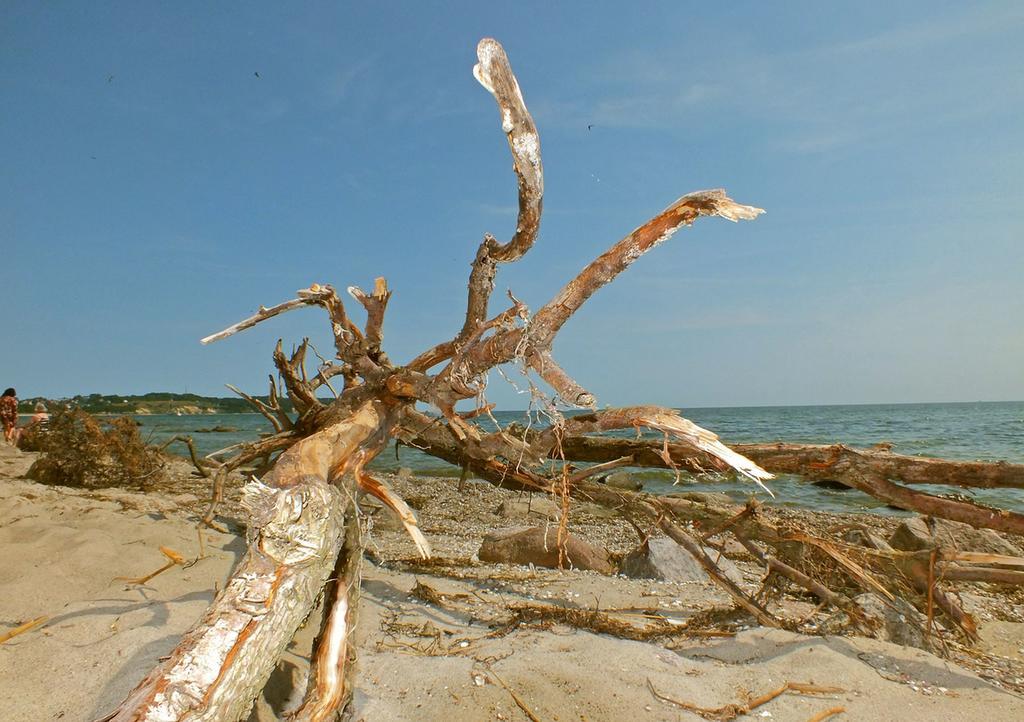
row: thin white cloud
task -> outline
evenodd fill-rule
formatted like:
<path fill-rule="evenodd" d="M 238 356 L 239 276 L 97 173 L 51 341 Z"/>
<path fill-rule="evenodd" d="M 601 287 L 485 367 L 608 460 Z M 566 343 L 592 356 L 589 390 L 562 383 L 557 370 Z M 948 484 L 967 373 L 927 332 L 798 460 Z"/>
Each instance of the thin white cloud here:
<path fill-rule="evenodd" d="M 966 12 L 960 14 L 926 19 L 911 25 L 900 26 L 868 37 L 828 47 L 827 52 L 831 54 L 857 54 L 917 50 L 925 47 L 958 39 L 1010 32 L 1019 32 L 1024 23 L 1024 5 L 1014 2 L 1001 8 L 999 12 L 987 12 L 973 4 L 965 4 Z"/>
<path fill-rule="evenodd" d="M 322 94 L 329 106 L 335 106 L 350 98 L 352 87 L 361 76 L 366 75 L 376 63 L 378 59 L 376 55 L 370 55 L 353 64 L 337 69 L 328 75 L 322 86 Z"/>
<path fill-rule="evenodd" d="M 854 39 L 767 54 L 753 51 L 738 42 L 714 61 L 693 57 L 690 47 L 633 50 L 604 60 L 575 84 L 583 89 L 578 97 L 537 103 L 534 113 L 544 125 L 566 128 L 594 126 L 686 132 L 732 114 L 763 123 L 765 131 L 760 140 L 778 152 L 807 154 L 835 152 L 868 143 L 885 143 L 920 126 L 973 122 L 1005 110 L 1024 96 L 1024 84 L 1006 75 L 1008 69 L 987 67 L 984 58 L 955 51 L 965 42 L 984 43 L 986 38 L 1018 33 L 1024 26 L 1024 5 L 970 8 L 958 14 L 943 14 Z"/>
<path fill-rule="evenodd" d="M 485 203 L 478 203 L 475 207 L 480 212 L 491 215 L 506 216 L 512 216 L 516 215 L 518 211 L 518 207 L 514 205 L 508 205 Z"/>

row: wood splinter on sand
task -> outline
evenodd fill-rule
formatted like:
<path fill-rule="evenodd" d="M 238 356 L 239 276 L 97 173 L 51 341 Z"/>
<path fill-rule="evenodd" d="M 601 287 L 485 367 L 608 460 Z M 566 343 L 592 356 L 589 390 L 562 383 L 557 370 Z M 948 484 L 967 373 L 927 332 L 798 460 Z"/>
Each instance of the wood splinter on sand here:
<path fill-rule="evenodd" d="M 260 309 L 253 315 L 201 341 L 210 344 L 289 311 L 314 305 L 327 313 L 336 357 L 307 372 L 308 338 L 287 354 L 279 340 L 272 355 L 279 382 L 271 374 L 266 402 L 234 389 L 275 427 L 272 435 L 225 449 L 195 463 L 213 475 L 213 498 L 202 522 L 211 525 L 229 473 L 254 462 L 258 468 L 244 489 L 243 504 L 248 514 L 247 550 L 208 609 L 167 658 L 133 689 L 108 720 L 213 720 L 224 722 L 244 717 L 319 597 L 325 598 L 325 616 L 315 641 L 306 694 L 289 716 L 292 720 L 328 720 L 345 708 L 353 693 L 352 643 L 362 551 L 356 502 L 361 491 L 375 496 L 398 516 L 424 559 L 430 555 L 429 544 L 409 506 L 381 481 L 366 472 L 366 465 L 394 439 L 409 444 L 494 484 L 558 495 L 567 510 L 570 497 L 603 505 L 662 532 L 692 552 L 736 603 L 766 625 L 786 626 L 759 601 L 729 580 L 697 541 L 691 528 L 723 530 L 760 546 L 768 568 L 844 609 L 853 609 L 852 599 L 828 585 L 865 586 L 882 574 L 921 582 L 920 559 L 881 554 L 868 558 L 856 550 L 777 526 L 755 508 L 739 517 L 735 509 L 611 489 L 567 463 L 582 459 L 572 446 L 575 440 L 618 429 L 646 429 L 659 435 L 657 452 L 641 448 L 599 460 L 615 467 L 653 454 L 668 465 L 685 456 L 698 468 L 733 471 L 758 485 L 772 478 L 771 466 L 722 443 L 715 434 L 657 405 L 595 410 L 599 401 L 564 370 L 551 351 L 558 332 L 586 301 L 643 255 L 704 216 L 753 221 L 763 210 L 734 202 L 722 189 L 685 194 L 595 258 L 534 313 L 510 293 L 508 307 L 496 313 L 489 308 L 498 266 L 522 259 L 537 241 L 544 187 L 539 135 L 502 46 L 491 38 L 479 42 L 474 76 L 495 99 L 512 158 L 518 189 L 518 215 L 513 235 L 505 243 L 486 233 L 471 264 L 462 328 L 403 365 L 393 363 L 383 349 L 385 313 L 392 294 L 382 276 L 374 280 L 371 294 L 350 286 L 347 294 L 365 310 L 365 323 L 354 322 L 334 286 L 315 282 L 288 301 Z M 590 412 L 564 418 L 547 399 L 552 422 L 546 429 L 486 428 L 473 421 L 490 410 L 484 395 L 489 370 L 511 363 L 545 382 L 563 404 Z M 972 622 L 924 575 L 936 604 L 966 630 Z M 457 403 L 474 400 L 475 411 L 458 412 Z M 326 385 L 335 398 L 326 401 L 317 394 Z M 436 410 L 437 417 L 417 411 L 417 403 Z M 559 534 L 560 558 L 564 558 L 565 535 Z M 561 460 L 562 469 L 551 471 L 551 459 Z M 281 402 L 286 396 L 294 411 L 286 412 Z M 340 392 L 331 382 L 340 376 Z"/>
<path fill-rule="evenodd" d="M 160 546 L 159 550 L 169 561 L 155 571 L 141 577 L 127 577 L 119 576 L 114 578 L 115 581 L 124 581 L 132 584 L 143 585 L 160 574 L 177 565 L 184 565 L 186 561 L 184 557 L 168 547 Z M 202 541 L 200 534 L 200 544 Z"/>
<path fill-rule="evenodd" d="M 0 635 L 0 644 L 2 644 L 45 623 L 50 619 L 50 615 L 43 615 L 20 625 Z"/>

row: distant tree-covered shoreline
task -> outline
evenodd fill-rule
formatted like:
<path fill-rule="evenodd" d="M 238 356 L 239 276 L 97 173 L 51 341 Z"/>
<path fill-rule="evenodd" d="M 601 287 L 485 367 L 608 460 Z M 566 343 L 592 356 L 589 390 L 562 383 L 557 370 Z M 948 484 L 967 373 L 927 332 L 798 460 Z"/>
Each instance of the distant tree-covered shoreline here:
<path fill-rule="evenodd" d="M 36 403 L 43 402 L 49 409 L 57 406 L 77 408 L 92 414 L 124 414 L 135 415 L 158 414 L 212 414 L 253 413 L 253 408 L 243 399 L 236 397 L 212 397 L 186 393 L 152 392 L 141 395 L 114 395 L 92 394 L 55 399 L 40 397 L 22 398 L 19 402 L 19 413 L 33 413 Z M 281 404 L 290 412 L 291 408 L 286 399 Z M 267 396 L 256 396 L 263 401 L 269 401 Z"/>

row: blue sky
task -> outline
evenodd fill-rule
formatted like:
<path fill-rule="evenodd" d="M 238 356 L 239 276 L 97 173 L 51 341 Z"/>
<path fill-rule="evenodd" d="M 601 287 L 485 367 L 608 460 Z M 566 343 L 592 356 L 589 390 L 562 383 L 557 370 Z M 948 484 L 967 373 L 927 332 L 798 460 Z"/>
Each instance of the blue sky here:
<path fill-rule="evenodd" d="M 545 214 L 537 245 L 521 262 L 501 268 L 497 282 L 537 309 L 586 262 L 683 193 L 716 186 L 768 213 L 750 224 L 705 219 L 652 252 L 589 302 L 559 335 L 554 354 L 604 405 L 650 402 L 687 406 L 1024 399 L 1024 8 L 1018 3 L 847 3 L 505 3 L 305 3 L 287 8 L 277 4 L 8 2 L 0 10 L 0 255 L 5 281 L 0 383 L 28 396 L 163 390 L 224 394 L 223 382 L 262 392 L 277 337 L 295 343 L 308 334 L 324 354 L 331 348 L 324 316 L 314 309 L 291 313 L 232 339 L 204 348 L 197 340 L 314 282 L 366 286 L 383 274 L 394 291 L 384 333 L 390 356 L 402 362 L 460 327 L 468 263 L 484 231 L 507 239 L 515 222 L 515 183 L 495 104 L 471 76 L 477 39 L 493 35 L 505 45 L 541 134 L 546 178 Z M 496 378 L 488 395 L 504 409 L 525 405 L 508 384 Z"/>

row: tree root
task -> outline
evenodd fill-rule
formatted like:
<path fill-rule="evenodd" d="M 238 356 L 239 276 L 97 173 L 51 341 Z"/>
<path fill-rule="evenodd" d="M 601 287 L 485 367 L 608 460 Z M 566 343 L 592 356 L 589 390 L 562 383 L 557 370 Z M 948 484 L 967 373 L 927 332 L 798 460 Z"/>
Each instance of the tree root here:
<path fill-rule="evenodd" d="M 697 714 L 706 719 L 721 722 L 728 722 L 748 713 L 761 706 L 788 692 L 793 692 L 799 694 L 834 694 L 844 692 L 843 688 L 833 687 L 825 687 L 803 683 L 788 682 L 780 687 L 763 694 L 744 703 L 734 703 L 715 708 L 706 708 L 667 696 L 657 690 L 648 678 L 647 683 L 651 694 L 659 700 Z M 829 714 L 836 713 L 829 710 Z"/>

